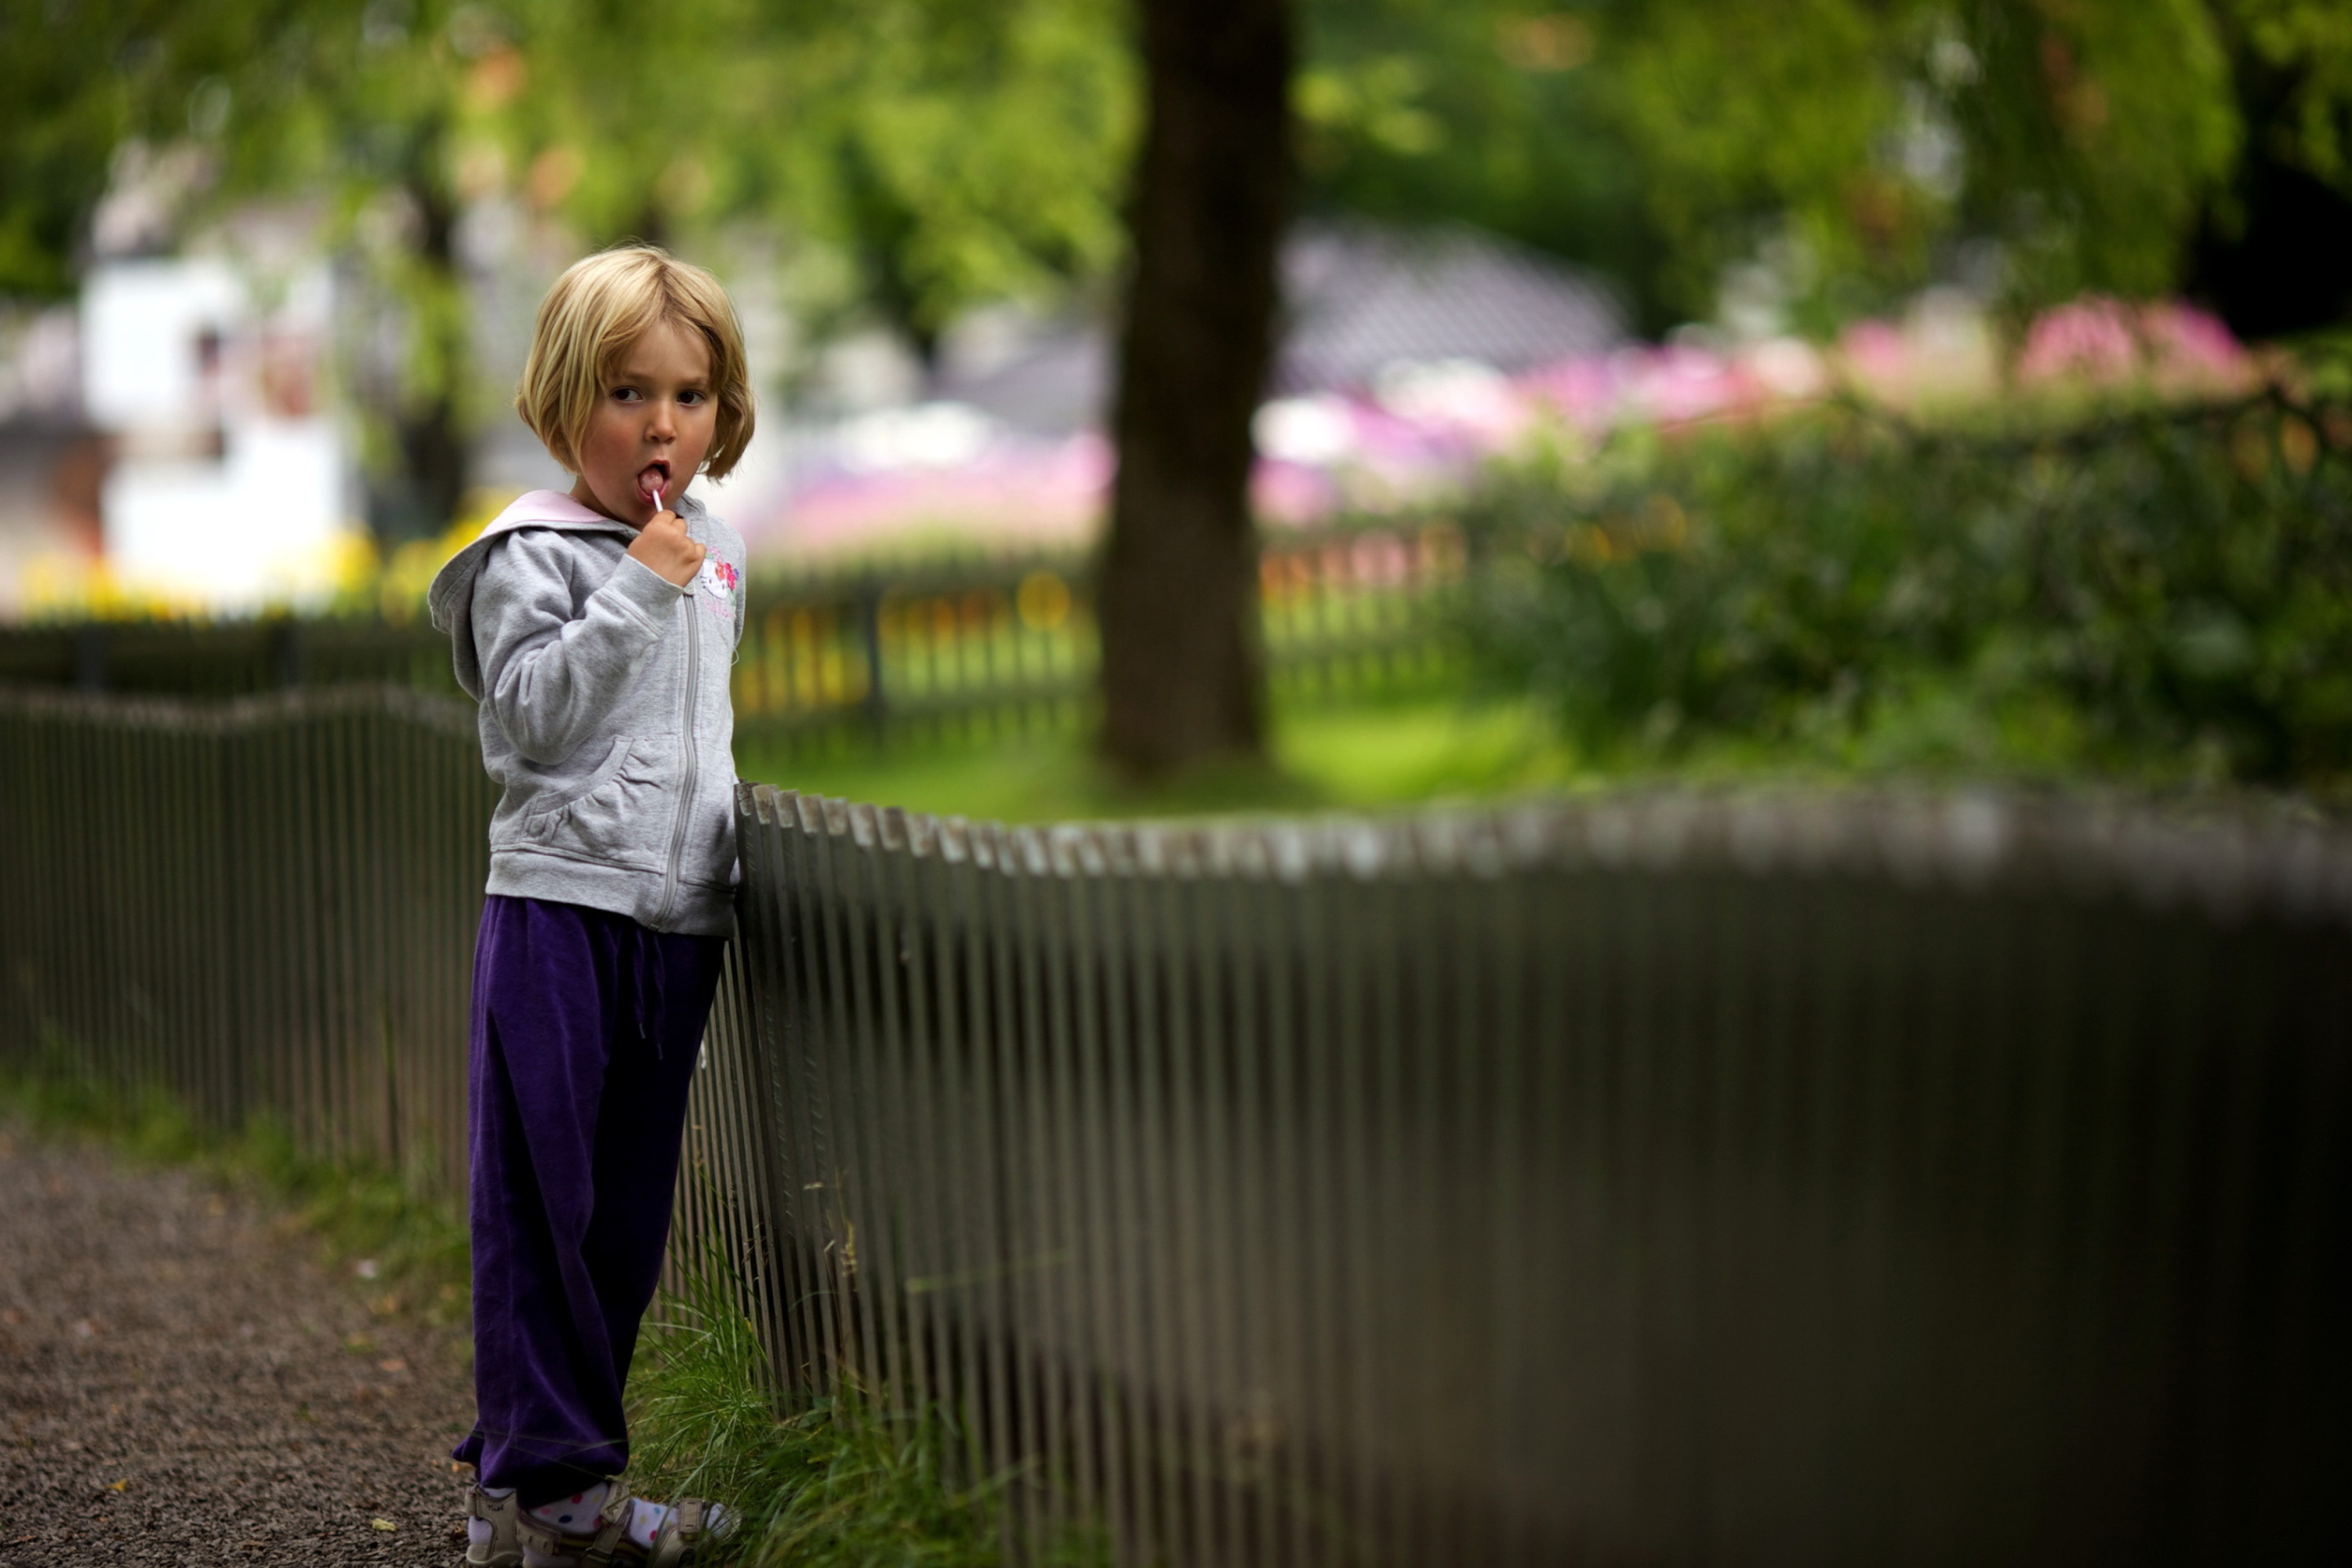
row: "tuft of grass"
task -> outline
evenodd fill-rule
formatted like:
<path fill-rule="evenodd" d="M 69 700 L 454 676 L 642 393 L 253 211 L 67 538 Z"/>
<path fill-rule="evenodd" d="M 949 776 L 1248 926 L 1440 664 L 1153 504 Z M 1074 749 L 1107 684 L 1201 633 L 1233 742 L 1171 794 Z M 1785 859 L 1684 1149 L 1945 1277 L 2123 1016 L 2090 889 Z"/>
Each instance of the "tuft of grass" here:
<path fill-rule="evenodd" d="M 710 1498 L 733 1510 L 737 1523 L 714 1560 L 756 1568 L 992 1568 L 1003 1561 L 1008 1494 L 1026 1473 L 989 1475 L 950 1411 L 899 1409 L 848 1379 L 835 1395 L 777 1400 L 767 1358 L 723 1266 L 713 1264 L 666 1292 L 646 1325 L 630 1383 L 633 1487 L 656 1497 L 688 1495 Z M 1095 1532 L 1073 1529 L 1044 1545 L 1036 1559 L 1064 1568 L 1100 1568 L 1110 1557 Z"/>
<path fill-rule="evenodd" d="M 32 1067 L 0 1072 L 0 1117 L 13 1118 L 46 1137 L 101 1139 L 137 1162 L 193 1167 L 225 1189 L 257 1195 L 283 1212 L 285 1226 L 314 1236 L 331 1261 L 355 1264 L 366 1259 L 379 1310 L 411 1310 L 437 1324 L 458 1321 L 469 1310 L 469 1246 L 465 1220 L 448 1202 L 425 1194 L 395 1172 L 306 1154 L 282 1122 L 258 1116 L 234 1130 L 206 1129 L 170 1092 L 152 1083 L 124 1084 L 90 1071 L 77 1053 L 55 1048 Z"/>

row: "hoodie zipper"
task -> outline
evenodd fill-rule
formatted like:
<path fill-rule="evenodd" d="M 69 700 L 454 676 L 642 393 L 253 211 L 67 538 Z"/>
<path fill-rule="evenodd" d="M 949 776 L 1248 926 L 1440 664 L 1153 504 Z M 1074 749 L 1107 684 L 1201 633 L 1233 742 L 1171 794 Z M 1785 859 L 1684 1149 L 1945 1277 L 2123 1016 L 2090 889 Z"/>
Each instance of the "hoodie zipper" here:
<path fill-rule="evenodd" d="M 662 897 L 651 925 L 656 930 L 664 929 L 677 898 L 681 873 L 681 861 L 698 773 L 698 747 L 695 721 L 695 709 L 698 689 L 698 641 L 693 604 L 699 576 L 689 582 L 683 609 L 687 625 L 687 671 L 681 710 L 681 736 L 687 752 L 685 782 L 674 821 Z"/>

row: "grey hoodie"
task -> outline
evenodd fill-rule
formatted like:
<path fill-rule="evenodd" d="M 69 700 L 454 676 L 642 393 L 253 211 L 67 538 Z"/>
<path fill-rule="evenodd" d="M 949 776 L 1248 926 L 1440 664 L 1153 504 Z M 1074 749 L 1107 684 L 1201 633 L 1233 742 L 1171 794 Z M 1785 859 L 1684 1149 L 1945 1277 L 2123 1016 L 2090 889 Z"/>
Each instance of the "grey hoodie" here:
<path fill-rule="evenodd" d="M 694 584 L 682 590 L 625 553 L 636 531 L 555 490 L 523 495 L 437 574 L 427 598 L 434 626 L 451 636 L 457 682 L 478 703 L 485 769 L 504 792 L 491 821 L 488 892 L 569 902 L 625 914 L 656 931 L 723 935 L 731 930 L 731 887 L 736 878 L 729 671 L 742 623 L 745 545 L 735 531 L 688 496 L 675 503 L 688 533 L 709 554 Z"/>

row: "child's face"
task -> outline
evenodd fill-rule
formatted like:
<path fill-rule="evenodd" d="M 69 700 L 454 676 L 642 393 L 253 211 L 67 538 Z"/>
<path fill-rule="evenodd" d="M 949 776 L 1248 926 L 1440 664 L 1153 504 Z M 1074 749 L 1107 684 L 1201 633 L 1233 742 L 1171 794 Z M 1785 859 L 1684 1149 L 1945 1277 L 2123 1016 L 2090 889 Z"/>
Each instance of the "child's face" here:
<path fill-rule="evenodd" d="M 617 373 L 604 388 L 576 452 L 581 467 L 572 496 L 594 510 L 634 527 L 643 527 L 656 513 L 655 493 L 661 492 L 663 506 L 675 510 L 677 496 L 699 468 L 715 436 L 716 400 L 709 387 L 709 353 L 704 339 L 690 328 L 665 320 L 649 328 L 628 350 Z"/>

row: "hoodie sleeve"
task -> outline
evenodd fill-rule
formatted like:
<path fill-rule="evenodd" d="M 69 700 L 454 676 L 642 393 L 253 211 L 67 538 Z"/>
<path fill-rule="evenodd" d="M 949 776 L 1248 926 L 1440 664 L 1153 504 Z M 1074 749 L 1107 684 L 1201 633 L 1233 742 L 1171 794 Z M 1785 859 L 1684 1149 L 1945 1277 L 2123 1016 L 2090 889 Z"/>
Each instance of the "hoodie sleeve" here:
<path fill-rule="evenodd" d="M 500 730 L 522 758 L 541 765 L 557 762 L 575 749 L 615 704 L 671 625 L 673 606 L 688 593 L 626 555 L 574 618 L 570 573 L 579 560 L 563 533 L 535 528 L 510 533 L 492 545 L 475 584 L 470 616 L 486 701 Z"/>

